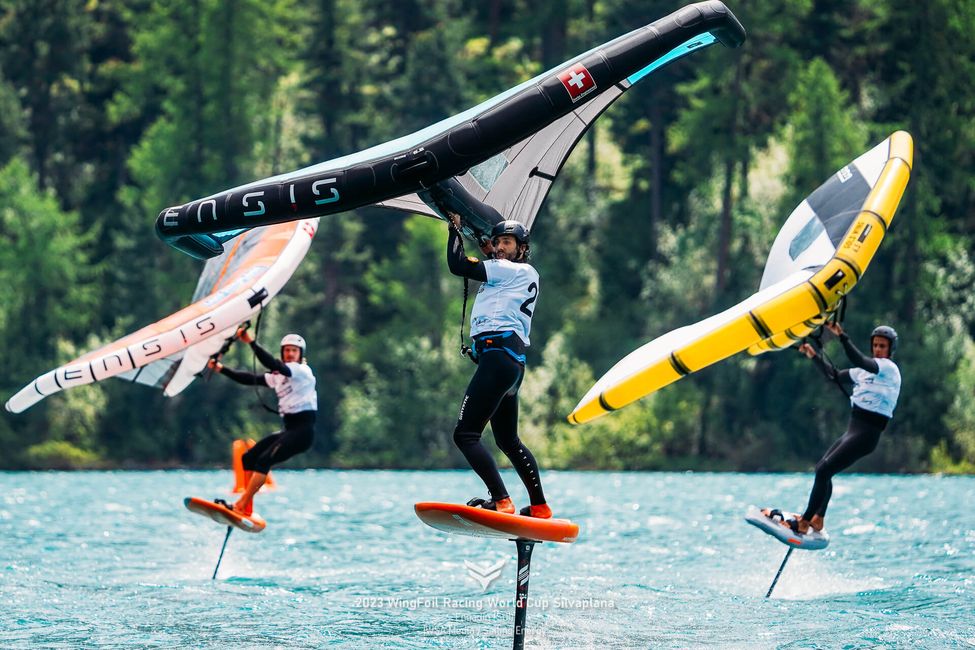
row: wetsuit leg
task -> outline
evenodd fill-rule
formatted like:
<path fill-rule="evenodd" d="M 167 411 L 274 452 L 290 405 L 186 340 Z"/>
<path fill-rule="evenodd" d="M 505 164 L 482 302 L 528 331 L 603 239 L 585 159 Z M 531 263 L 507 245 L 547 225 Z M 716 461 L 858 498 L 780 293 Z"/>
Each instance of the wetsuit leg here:
<path fill-rule="evenodd" d="M 254 471 L 265 474 L 269 472 L 272 465 L 279 464 L 302 452 L 306 451 L 311 447 L 314 437 L 315 411 L 307 411 L 297 414 L 289 414 L 284 417 L 285 430 L 268 436 L 256 444 L 242 456 L 242 463 L 245 471 Z"/>
<path fill-rule="evenodd" d="M 499 448 L 507 456 L 518 473 L 529 494 L 531 505 L 540 505 L 546 503 L 541 484 L 537 462 L 531 452 L 518 437 L 518 393 L 524 374 L 523 367 L 515 386 L 505 394 L 490 421 L 495 440 Z"/>
<path fill-rule="evenodd" d="M 469 384 L 461 406 L 459 417 L 453 436 L 454 441 L 469 463 L 488 488 L 492 500 L 497 501 L 509 497 L 493 457 L 481 443 L 481 436 L 485 427 L 508 391 L 518 384 L 523 368 L 503 351 L 493 350 L 481 353 L 477 369 Z"/>
<path fill-rule="evenodd" d="M 858 460 L 874 451 L 888 419 L 882 416 L 855 408 L 851 415 L 847 430 L 841 438 L 832 445 L 816 466 L 815 480 L 803 518 L 807 520 L 816 515 L 824 516 L 832 493 L 832 477 L 849 467 Z"/>
<path fill-rule="evenodd" d="M 827 476 L 826 472 L 820 472 L 821 466 L 824 460 L 830 457 L 833 452 L 842 445 L 847 438 L 847 431 L 841 438 L 834 441 L 824 454 L 816 466 L 816 472 L 813 485 L 807 506 L 807 513 L 815 500 L 817 504 L 828 504 L 832 494 L 832 475 Z M 802 517 L 808 521 L 810 518 L 804 515 Z M 821 507 L 825 510 L 825 505 Z"/>

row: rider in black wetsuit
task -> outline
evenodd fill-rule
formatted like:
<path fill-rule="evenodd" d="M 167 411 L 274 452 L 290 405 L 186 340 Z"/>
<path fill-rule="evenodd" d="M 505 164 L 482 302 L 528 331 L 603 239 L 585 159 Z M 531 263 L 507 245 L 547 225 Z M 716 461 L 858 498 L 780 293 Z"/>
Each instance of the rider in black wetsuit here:
<path fill-rule="evenodd" d="M 467 504 L 513 514 L 515 508 L 493 458 L 480 441 L 482 433 L 489 420 L 498 447 L 508 457 L 528 491 L 531 505 L 522 509 L 520 514 L 548 519 L 553 515 L 543 495 L 537 462 L 517 435 L 518 393 L 523 377 L 532 315 L 538 294 L 539 277 L 537 271 L 527 262 L 529 239 L 527 230 L 518 221 L 501 221 L 492 231 L 493 259 L 482 261 L 464 255 L 458 215 L 450 213 L 451 223 L 447 252 L 448 266 L 452 274 L 482 282 L 470 316 L 474 358 L 478 366 L 463 399 L 453 437 L 456 444 L 490 491 L 490 499 L 473 499 Z"/>
<path fill-rule="evenodd" d="M 804 342 L 798 349 L 814 362 L 827 378 L 838 383 L 850 397 L 852 410 L 847 430 L 827 451 L 816 465 L 814 483 L 805 512 L 797 518 L 785 520 L 779 511 L 765 510 L 766 515 L 778 520 L 798 534 L 806 534 L 810 528 L 817 531 L 822 530 L 826 511 L 832 492 L 832 477 L 875 450 L 881 434 L 892 416 L 900 392 L 901 380 L 899 369 L 891 359 L 897 344 L 897 333 L 889 326 L 878 326 L 871 334 L 872 358 L 862 354 L 838 324 L 829 323 L 825 326 L 837 336 L 854 368 L 839 371 L 809 344 Z"/>
<path fill-rule="evenodd" d="M 243 514 L 252 514 L 253 498 L 264 484 L 271 467 L 309 449 L 313 443 L 317 408 L 316 380 L 312 371 L 303 361 L 305 350 L 305 340 L 297 334 L 289 334 L 281 340 L 281 359 L 276 358 L 258 344 L 242 327 L 237 334 L 240 340 L 250 345 L 257 358 L 270 372 L 257 374 L 227 368 L 214 358 L 210 360 L 208 367 L 240 384 L 273 387 L 276 392 L 284 429 L 264 438 L 242 456 L 246 488 L 232 509 Z"/>

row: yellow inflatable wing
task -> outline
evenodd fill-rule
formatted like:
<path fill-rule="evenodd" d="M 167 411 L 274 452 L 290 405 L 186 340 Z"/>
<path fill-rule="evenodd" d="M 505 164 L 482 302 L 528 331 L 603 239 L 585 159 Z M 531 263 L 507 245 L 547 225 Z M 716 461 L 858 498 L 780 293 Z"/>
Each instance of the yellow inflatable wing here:
<path fill-rule="evenodd" d="M 654 340 L 626 356 L 597 381 L 567 418 L 577 425 L 623 407 L 683 377 L 744 350 L 754 354 L 790 346 L 820 326 L 862 277 L 885 235 L 908 183 L 913 159 L 913 141 L 909 134 L 900 130 L 838 171 L 795 209 L 781 229 L 773 245 L 758 292 L 732 308 L 693 325 L 680 328 Z"/>

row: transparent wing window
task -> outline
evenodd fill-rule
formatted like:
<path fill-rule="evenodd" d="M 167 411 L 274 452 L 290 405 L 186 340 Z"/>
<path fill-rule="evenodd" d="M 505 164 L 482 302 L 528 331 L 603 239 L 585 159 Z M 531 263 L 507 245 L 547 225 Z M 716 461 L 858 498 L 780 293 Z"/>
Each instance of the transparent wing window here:
<path fill-rule="evenodd" d="M 485 191 L 489 191 L 509 164 L 509 161 L 505 158 L 504 154 L 498 154 L 476 166 L 471 168 L 469 172 L 472 176 Z"/>
<path fill-rule="evenodd" d="M 825 230 L 824 226 L 815 214 L 792 240 L 789 246 L 789 255 L 794 262 L 801 254 L 807 250 L 810 246 Z"/>

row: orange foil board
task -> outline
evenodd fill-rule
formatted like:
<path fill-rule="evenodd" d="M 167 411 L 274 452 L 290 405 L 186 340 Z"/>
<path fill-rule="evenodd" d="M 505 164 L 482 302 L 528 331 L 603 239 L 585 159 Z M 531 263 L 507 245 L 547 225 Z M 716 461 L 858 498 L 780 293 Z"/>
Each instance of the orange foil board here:
<path fill-rule="evenodd" d="M 418 517 L 429 526 L 446 532 L 471 536 L 569 543 L 576 541 L 579 531 L 579 525 L 564 519 L 542 519 L 504 513 L 456 504 L 432 502 L 415 503 L 415 511 Z"/>
<path fill-rule="evenodd" d="M 197 497 L 188 497 L 184 499 L 184 506 L 192 512 L 208 517 L 221 524 L 235 527 L 246 532 L 255 533 L 261 532 L 266 526 L 266 522 L 259 516 L 255 514 L 244 516 L 210 500 Z"/>

